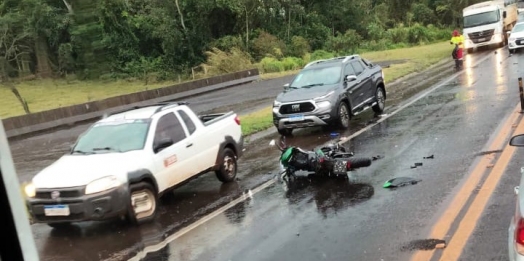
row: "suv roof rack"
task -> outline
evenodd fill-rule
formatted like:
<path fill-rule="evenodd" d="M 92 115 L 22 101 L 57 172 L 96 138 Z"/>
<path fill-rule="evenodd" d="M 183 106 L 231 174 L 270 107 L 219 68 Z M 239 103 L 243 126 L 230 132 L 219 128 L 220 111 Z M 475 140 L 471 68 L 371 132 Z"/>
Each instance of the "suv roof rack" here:
<path fill-rule="evenodd" d="M 155 110 L 154 114 L 155 114 L 161 111 L 170 107 L 182 105 L 187 105 L 190 103 L 183 101 L 179 101 L 181 102 L 161 102 L 152 104 L 144 105 L 137 105 L 130 108 L 126 109 L 113 113 L 107 114 L 108 115 L 103 118 L 113 115 L 123 113 L 134 110 L 144 108 L 156 106 L 161 106 Z"/>
<path fill-rule="evenodd" d="M 309 63 L 304 66 L 304 68 L 306 68 L 312 65 L 317 64 L 324 62 L 336 60 L 343 60 L 342 63 L 344 63 L 350 60 L 354 59 L 359 56 L 357 55 L 351 55 L 347 56 L 341 56 L 328 59 L 323 59 L 314 61 Z"/>
<path fill-rule="evenodd" d="M 327 59 L 323 59 L 321 60 L 317 60 L 309 63 L 304 66 L 304 68 L 306 68 L 311 65 L 320 63 L 326 61 L 327 61 Z"/>

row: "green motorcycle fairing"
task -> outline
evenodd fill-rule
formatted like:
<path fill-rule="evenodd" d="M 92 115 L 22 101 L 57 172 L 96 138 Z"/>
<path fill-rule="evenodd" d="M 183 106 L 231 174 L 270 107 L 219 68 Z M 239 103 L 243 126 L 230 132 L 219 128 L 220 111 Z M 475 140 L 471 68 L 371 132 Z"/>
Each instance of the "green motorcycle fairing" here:
<path fill-rule="evenodd" d="M 293 152 L 293 148 L 292 147 L 288 147 L 281 156 L 280 159 L 281 164 L 286 168 L 292 156 Z"/>

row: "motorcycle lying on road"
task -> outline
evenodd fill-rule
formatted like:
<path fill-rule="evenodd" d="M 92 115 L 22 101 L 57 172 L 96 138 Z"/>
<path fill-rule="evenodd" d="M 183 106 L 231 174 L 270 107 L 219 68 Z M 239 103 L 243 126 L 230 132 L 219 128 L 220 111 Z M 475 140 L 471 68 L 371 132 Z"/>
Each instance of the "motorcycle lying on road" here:
<path fill-rule="evenodd" d="M 276 140 L 271 140 L 270 145 L 272 146 L 276 146 L 282 153 L 279 160 L 281 168 L 280 177 L 282 180 L 296 177 L 295 174 L 296 171 L 303 171 L 312 172 L 316 175 L 322 176 L 341 175 L 347 175 L 347 172 L 358 168 L 370 166 L 372 159 L 364 157 L 354 157 L 353 152 L 347 152 L 345 148 L 337 143 L 318 148 L 314 151 L 307 151 L 297 147 L 291 146 L 287 146 L 284 135 L 280 137 L 280 144 L 276 144 Z"/>

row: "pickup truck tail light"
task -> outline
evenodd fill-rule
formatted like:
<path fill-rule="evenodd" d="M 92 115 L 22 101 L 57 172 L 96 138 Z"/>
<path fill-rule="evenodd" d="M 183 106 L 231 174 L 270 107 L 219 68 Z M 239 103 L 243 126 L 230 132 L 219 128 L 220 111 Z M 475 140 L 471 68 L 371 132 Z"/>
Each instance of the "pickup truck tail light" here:
<path fill-rule="evenodd" d="M 517 252 L 521 255 L 524 255 L 524 220 L 523 218 L 519 218 L 515 229 L 515 248 Z"/>
<path fill-rule="evenodd" d="M 237 115 L 234 120 L 235 120 L 235 121 L 237 125 L 241 125 L 240 119 L 238 115 Z"/>

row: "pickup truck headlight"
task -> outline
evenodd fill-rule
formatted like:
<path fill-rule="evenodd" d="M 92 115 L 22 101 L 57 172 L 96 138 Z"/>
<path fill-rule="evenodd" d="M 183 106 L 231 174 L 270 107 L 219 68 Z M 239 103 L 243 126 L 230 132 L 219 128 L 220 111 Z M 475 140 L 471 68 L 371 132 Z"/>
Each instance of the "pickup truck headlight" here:
<path fill-rule="evenodd" d="M 282 103 L 275 100 L 273 103 L 273 107 L 279 107 L 281 104 Z"/>
<path fill-rule="evenodd" d="M 92 194 L 108 190 L 119 186 L 123 184 L 122 183 L 116 176 L 106 176 L 108 177 L 101 178 L 93 181 L 86 186 L 85 194 Z"/>
<path fill-rule="evenodd" d="M 502 42 L 502 38 L 500 34 L 495 34 L 494 37 L 494 41 L 498 42 Z"/>
<path fill-rule="evenodd" d="M 36 193 L 36 189 L 34 185 L 31 183 L 24 185 L 24 189 L 25 195 L 30 198 L 31 198 L 35 197 Z"/>

